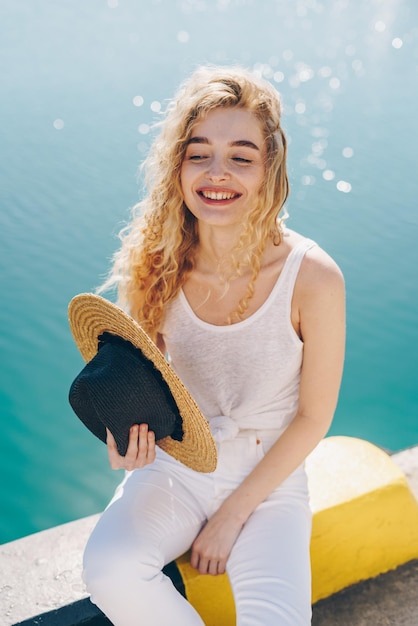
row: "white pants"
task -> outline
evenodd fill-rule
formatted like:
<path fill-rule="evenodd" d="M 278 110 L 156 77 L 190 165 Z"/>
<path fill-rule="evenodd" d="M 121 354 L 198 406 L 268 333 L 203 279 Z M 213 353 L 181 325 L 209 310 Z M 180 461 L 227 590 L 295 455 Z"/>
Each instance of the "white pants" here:
<path fill-rule="evenodd" d="M 212 474 L 202 474 L 189 469 L 158 448 L 156 461 L 145 468 L 128 473 L 89 539 L 84 556 L 84 579 L 92 599 L 116 626 L 203 626 L 203 621 L 195 610 L 161 571 L 164 566 L 188 550 L 205 522 L 259 461 L 273 442 L 256 431 L 241 431 L 239 437 L 218 444 L 218 468 Z M 302 466 L 257 507 L 241 531 L 227 563 L 227 571 L 234 596 L 238 626 L 308 626 L 311 622 L 311 589 L 309 553 L 311 522 L 305 471 Z"/>

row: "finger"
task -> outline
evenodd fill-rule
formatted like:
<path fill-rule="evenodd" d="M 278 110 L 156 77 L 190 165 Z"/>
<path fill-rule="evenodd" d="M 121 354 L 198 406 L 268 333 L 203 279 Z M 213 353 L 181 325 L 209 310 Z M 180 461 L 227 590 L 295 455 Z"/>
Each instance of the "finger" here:
<path fill-rule="evenodd" d="M 138 452 L 137 457 L 137 467 L 142 467 L 153 462 L 155 458 L 155 436 L 154 432 L 148 430 L 148 424 L 144 423 L 139 426 Z"/>
<path fill-rule="evenodd" d="M 208 574 L 215 576 L 218 574 L 218 562 L 216 559 L 214 560 L 209 561 L 208 566 Z"/>
<path fill-rule="evenodd" d="M 155 459 L 156 454 L 155 445 L 155 433 L 152 431 L 148 431 L 147 435 L 148 441 L 148 450 L 147 457 L 148 463 L 152 463 Z"/>
<path fill-rule="evenodd" d="M 145 460 L 147 455 L 148 449 L 148 425 L 145 423 L 139 426 L 138 452 L 138 457 Z"/>
<path fill-rule="evenodd" d="M 114 438 L 111 432 L 107 427 L 106 430 L 106 435 L 107 433 L 106 443 L 108 447 L 116 449 L 117 448 L 115 439 Z"/>
<path fill-rule="evenodd" d="M 199 563 L 199 555 L 196 551 L 192 549 L 190 561 L 190 564 L 194 569 L 198 569 Z"/>
<path fill-rule="evenodd" d="M 135 466 L 138 454 L 139 446 L 138 440 L 139 436 L 139 426 L 136 424 L 131 427 L 129 433 L 129 437 L 127 450 L 125 456 L 124 466 L 126 470 L 131 470 L 135 468 Z"/>
<path fill-rule="evenodd" d="M 207 574 L 208 572 L 209 566 L 209 562 L 207 558 L 201 557 L 199 560 L 198 570 L 200 574 Z"/>
<path fill-rule="evenodd" d="M 119 455 L 116 442 L 110 430 L 106 428 L 107 437 L 106 440 L 109 462 L 112 469 L 119 469 L 121 466 L 120 455 Z"/>
<path fill-rule="evenodd" d="M 138 460 L 140 460 L 141 464 L 144 465 L 152 463 L 155 459 L 155 432 L 148 430 L 148 425 L 145 423 L 140 425 L 139 430 Z"/>

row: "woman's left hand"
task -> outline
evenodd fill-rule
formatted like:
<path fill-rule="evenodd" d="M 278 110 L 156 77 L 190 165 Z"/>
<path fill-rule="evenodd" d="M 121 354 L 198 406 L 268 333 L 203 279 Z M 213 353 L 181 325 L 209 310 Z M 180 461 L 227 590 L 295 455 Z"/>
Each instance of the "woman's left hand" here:
<path fill-rule="evenodd" d="M 224 573 L 226 568 L 226 564 L 234 544 L 242 528 L 243 524 L 236 519 L 229 516 L 220 509 L 208 521 L 199 534 L 192 545 L 191 558 L 190 564 L 202 574 L 210 574 L 215 575 Z"/>

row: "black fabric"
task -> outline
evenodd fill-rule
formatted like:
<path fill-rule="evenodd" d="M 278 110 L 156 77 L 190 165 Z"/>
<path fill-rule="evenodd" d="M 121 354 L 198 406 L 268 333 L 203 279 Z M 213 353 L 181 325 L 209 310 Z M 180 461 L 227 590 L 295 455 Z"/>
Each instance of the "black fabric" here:
<path fill-rule="evenodd" d="M 183 439 L 182 419 L 175 401 L 167 384 L 162 375 L 140 350 L 127 341 L 109 333 L 103 333 L 99 338 L 98 351 L 96 355 L 83 369 L 72 383 L 69 394 L 69 401 L 75 413 L 91 432 L 102 441 L 106 442 L 106 427 L 111 431 L 116 441 L 119 453 L 125 456 L 127 448 L 130 427 L 135 424 L 146 423 L 154 433 L 157 441 L 168 436 L 179 441 Z"/>

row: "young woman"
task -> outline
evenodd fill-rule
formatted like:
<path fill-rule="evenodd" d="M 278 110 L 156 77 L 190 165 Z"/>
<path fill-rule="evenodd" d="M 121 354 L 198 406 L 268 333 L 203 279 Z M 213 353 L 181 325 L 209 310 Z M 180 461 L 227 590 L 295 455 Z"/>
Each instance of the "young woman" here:
<path fill-rule="evenodd" d="M 119 456 L 113 437 L 108 432 L 108 448 L 111 467 L 130 470 L 89 540 L 85 553 L 84 576 L 93 600 L 116 626 L 202 626 L 201 618 L 161 571 L 164 565 L 191 548 L 191 565 L 206 574 L 228 573 L 235 600 L 238 626 L 307 626 L 311 620 L 309 547 L 311 519 L 304 460 L 328 431 L 336 406 L 343 366 L 345 325 L 344 282 L 336 263 L 316 243 L 285 227 L 281 213 L 288 195 L 285 136 L 280 124 L 281 108 L 279 95 L 270 84 L 241 69 L 202 67 L 180 89 L 169 108 L 147 160 L 148 194 L 135 210 L 115 259 L 112 275 L 106 286 L 118 283 L 120 304 L 137 320 L 169 358 L 178 375 L 194 397 L 208 421 L 218 447 L 218 465 L 214 473 L 202 474 L 186 467 L 160 449 L 146 424 L 132 427 L 126 457 Z"/>

